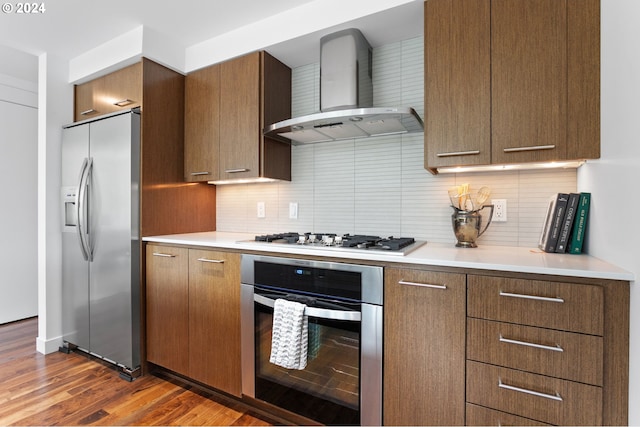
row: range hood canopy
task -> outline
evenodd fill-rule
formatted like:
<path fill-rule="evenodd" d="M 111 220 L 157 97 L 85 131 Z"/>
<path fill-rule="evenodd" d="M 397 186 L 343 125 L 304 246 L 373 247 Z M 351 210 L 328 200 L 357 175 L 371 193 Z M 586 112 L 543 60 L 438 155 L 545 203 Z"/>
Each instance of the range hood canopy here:
<path fill-rule="evenodd" d="M 409 107 L 373 107 L 372 61 L 370 45 L 358 29 L 348 29 L 321 37 L 320 80 L 320 96 L 321 112 L 282 121 L 268 126 L 264 131 L 265 136 L 297 145 L 312 143 L 424 131 L 423 122 L 414 109 Z"/>

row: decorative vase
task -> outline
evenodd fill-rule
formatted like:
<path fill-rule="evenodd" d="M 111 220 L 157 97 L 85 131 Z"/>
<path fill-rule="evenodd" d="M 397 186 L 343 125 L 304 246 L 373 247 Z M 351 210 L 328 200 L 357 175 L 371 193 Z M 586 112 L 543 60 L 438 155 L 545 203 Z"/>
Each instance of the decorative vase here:
<path fill-rule="evenodd" d="M 492 205 L 485 205 L 480 209 L 469 211 L 459 209 L 453 206 L 454 212 L 451 217 L 453 229 L 457 242 L 456 247 L 471 248 L 477 247 L 476 241 L 487 229 L 491 222 L 494 206 Z M 486 208 L 490 208 L 489 219 L 483 229 L 482 227 L 482 216 L 479 212 Z"/>

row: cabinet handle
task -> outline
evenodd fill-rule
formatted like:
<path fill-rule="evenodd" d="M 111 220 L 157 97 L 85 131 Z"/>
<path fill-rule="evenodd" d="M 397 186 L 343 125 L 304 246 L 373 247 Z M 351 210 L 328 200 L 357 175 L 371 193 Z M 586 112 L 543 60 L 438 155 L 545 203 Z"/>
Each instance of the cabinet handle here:
<path fill-rule="evenodd" d="M 564 299 L 557 297 L 547 297 L 532 295 L 523 294 L 511 293 L 500 291 L 499 294 L 501 296 L 518 298 L 535 300 L 560 303 L 565 303 Z"/>
<path fill-rule="evenodd" d="M 190 175 L 193 176 L 209 175 L 209 172 L 207 171 L 203 171 L 201 172 L 191 172 Z"/>
<path fill-rule="evenodd" d="M 248 172 L 251 170 L 247 168 L 238 168 L 236 169 L 227 169 L 226 168 L 225 173 L 237 173 Z"/>
<path fill-rule="evenodd" d="M 211 263 L 220 263 L 218 264 L 224 263 L 224 260 L 217 260 L 202 258 L 198 258 L 197 261 Z"/>
<path fill-rule="evenodd" d="M 543 150 L 554 149 L 556 145 L 540 145 L 538 146 L 533 146 L 517 147 L 505 148 L 504 147 L 503 152 L 508 153 L 513 152 L 534 151 Z"/>
<path fill-rule="evenodd" d="M 557 391 L 554 395 L 540 392 L 528 389 L 518 387 L 510 385 L 503 383 L 500 378 L 498 384 L 499 388 L 515 391 L 536 396 L 558 401 L 563 401 L 563 399 Z"/>
<path fill-rule="evenodd" d="M 472 150 L 468 151 L 452 152 L 441 153 L 437 153 L 436 156 L 439 157 L 450 157 L 457 156 L 472 155 L 476 155 L 480 154 L 480 150 Z"/>
<path fill-rule="evenodd" d="M 124 107 L 130 105 L 134 103 L 134 101 L 127 98 L 128 99 L 124 99 L 114 102 L 113 105 L 120 107 Z"/>
<path fill-rule="evenodd" d="M 551 346 L 534 343 L 523 341 L 505 338 L 501 335 L 499 337 L 499 341 L 505 343 L 513 344 L 531 347 L 541 349 L 554 351 L 559 352 L 563 352 L 564 350 L 560 345 L 556 344 L 556 346 Z"/>
<path fill-rule="evenodd" d="M 417 286 L 430 288 L 441 289 L 447 289 L 447 285 L 440 285 L 424 283 L 412 282 L 403 280 L 399 280 L 398 284 L 405 285 Z"/>
<path fill-rule="evenodd" d="M 160 253 L 155 252 L 151 254 L 154 256 L 163 257 L 169 257 L 173 258 L 177 256 L 172 254 Z"/>
<path fill-rule="evenodd" d="M 80 111 L 80 115 L 87 115 L 92 114 L 97 112 L 98 111 L 92 108 L 81 112 Z"/>

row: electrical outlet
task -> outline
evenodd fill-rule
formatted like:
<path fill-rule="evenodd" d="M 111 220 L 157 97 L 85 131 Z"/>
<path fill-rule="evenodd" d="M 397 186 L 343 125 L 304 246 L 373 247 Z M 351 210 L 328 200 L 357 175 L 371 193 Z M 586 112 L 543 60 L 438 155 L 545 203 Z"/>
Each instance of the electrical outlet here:
<path fill-rule="evenodd" d="M 490 203 L 494 205 L 493 215 L 492 218 L 492 222 L 507 222 L 507 199 L 493 199 Z"/>
<path fill-rule="evenodd" d="M 298 217 L 298 203 L 296 202 L 290 202 L 289 205 L 289 219 L 297 219 Z"/>
<path fill-rule="evenodd" d="M 260 218 L 265 218 L 266 216 L 265 206 L 265 202 L 257 202 L 257 217 Z"/>

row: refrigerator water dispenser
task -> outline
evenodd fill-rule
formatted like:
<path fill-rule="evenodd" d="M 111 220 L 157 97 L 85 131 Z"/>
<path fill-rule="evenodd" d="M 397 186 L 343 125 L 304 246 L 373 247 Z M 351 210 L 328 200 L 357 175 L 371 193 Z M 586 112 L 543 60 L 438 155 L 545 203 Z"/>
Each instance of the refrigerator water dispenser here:
<path fill-rule="evenodd" d="M 63 211 L 63 231 L 71 232 L 75 232 L 75 228 L 77 224 L 77 210 L 76 206 L 77 196 L 77 187 L 73 186 L 71 187 L 62 187 L 61 192 Z"/>

